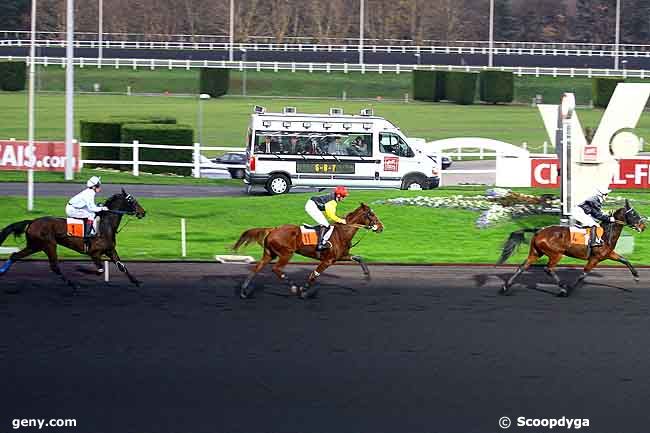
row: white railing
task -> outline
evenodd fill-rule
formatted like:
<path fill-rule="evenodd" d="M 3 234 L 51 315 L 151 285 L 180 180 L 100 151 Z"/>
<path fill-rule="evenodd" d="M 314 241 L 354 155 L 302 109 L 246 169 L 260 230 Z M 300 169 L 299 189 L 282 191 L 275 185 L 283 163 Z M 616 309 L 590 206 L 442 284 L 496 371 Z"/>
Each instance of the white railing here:
<path fill-rule="evenodd" d="M 235 52 L 254 51 L 307 52 L 359 52 L 359 46 L 351 44 L 334 44 L 287 42 L 280 43 L 252 42 L 231 44 L 225 41 L 213 41 L 179 40 L 175 41 L 119 40 L 102 40 L 101 48 L 111 49 L 194 50 L 226 51 L 232 48 Z M 494 55 L 574 56 L 611 57 L 617 54 L 615 46 L 606 44 L 599 45 L 589 44 L 553 44 L 529 42 L 525 43 L 496 43 L 492 51 Z M 489 46 L 482 44 L 452 45 L 405 45 L 363 44 L 363 51 L 367 53 L 396 53 L 417 55 L 422 54 L 480 54 L 485 55 L 489 53 Z M 650 46 L 646 45 L 619 46 L 618 55 L 629 57 L 650 57 Z M 66 46 L 66 41 L 58 39 L 36 39 L 36 47 L 53 47 L 62 48 Z M 0 47 L 28 47 L 31 41 L 22 39 L 1 39 Z M 100 43 L 96 40 L 74 40 L 75 48 L 100 48 Z"/>
<path fill-rule="evenodd" d="M 226 147 L 202 146 L 198 142 L 190 146 L 161 145 L 149 144 L 141 144 L 137 139 L 131 143 L 91 143 L 83 142 L 79 143 L 81 148 L 95 148 L 99 147 L 114 148 L 128 148 L 132 149 L 132 155 L 131 160 L 106 160 L 84 159 L 80 159 L 80 169 L 85 164 L 118 165 L 131 165 L 133 176 L 140 176 L 140 166 L 144 165 L 153 166 L 184 167 L 189 167 L 193 168 L 193 176 L 199 179 L 201 171 L 201 151 L 244 151 L 244 148 Z M 190 163 L 140 160 L 140 149 L 158 149 L 181 150 L 192 152 L 192 162 Z"/>
<path fill-rule="evenodd" d="M 111 67 L 116 68 L 125 67 L 134 69 L 143 68 L 155 69 L 160 68 L 184 68 L 188 70 L 194 68 L 221 68 L 243 70 L 271 70 L 276 71 L 283 70 L 312 72 L 316 71 L 331 72 L 362 72 L 394 73 L 409 72 L 416 70 L 431 70 L 477 72 L 490 69 L 494 70 L 509 71 L 519 76 L 526 75 L 545 76 L 594 77 L 614 77 L 618 76 L 644 79 L 650 77 L 650 70 L 579 68 L 535 67 L 501 67 L 442 65 L 422 65 L 334 63 L 291 62 L 229 61 L 154 59 L 120 59 L 74 58 L 74 65 L 80 67 Z M 47 66 L 58 66 L 65 67 L 66 59 L 61 57 L 35 57 L 35 64 Z M 29 57 L 23 56 L 0 56 L 0 59 L 25 61 L 29 63 Z"/>
<path fill-rule="evenodd" d="M 103 32 L 102 37 L 105 43 L 118 43 L 122 42 L 133 43 L 138 42 L 159 44 L 164 43 L 187 43 L 190 48 L 193 43 L 210 44 L 221 43 L 229 47 L 226 43 L 229 39 L 229 35 L 179 34 L 108 32 Z M 340 45 L 346 45 L 348 51 L 358 51 L 359 38 L 315 36 L 290 36 L 279 39 L 272 36 L 256 35 L 250 35 L 242 39 L 234 46 L 243 47 L 257 44 L 262 45 L 272 45 L 277 47 L 290 46 L 317 46 L 320 51 L 326 47 Z M 489 48 L 489 40 L 444 40 L 424 39 L 419 42 L 411 39 L 381 38 L 363 38 L 365 49 L 371 50 L 375 47 L 390 46 L 394 48 L 403 46 L 411 50 L 415 47 L 444 47 L 452 49 L 463 48 Z M 559 42 L 504 41 L 494 41 L 494 48 L 508 50 L 531 49 L 562 52 L 563 51 L 591 51 L 598 52 L 615 50 L 616 44 L 592 43 Z M 30 41 L 30 32 L 27 30 L 0 30 L 0 40 Z M 55 43 L 66 40 L 66 32 L 52 31 L 36 31 L 36 39 L 43 41 L 47 40 Z M 619 52 L 624 53 L 637 51 L 642 52 L 650 51 L 650 44 L 619 44 Z M 75 41 L 80 41 L 84 43 L 97 43 L 99 36 L 97 32 L 75 32 Z"/>

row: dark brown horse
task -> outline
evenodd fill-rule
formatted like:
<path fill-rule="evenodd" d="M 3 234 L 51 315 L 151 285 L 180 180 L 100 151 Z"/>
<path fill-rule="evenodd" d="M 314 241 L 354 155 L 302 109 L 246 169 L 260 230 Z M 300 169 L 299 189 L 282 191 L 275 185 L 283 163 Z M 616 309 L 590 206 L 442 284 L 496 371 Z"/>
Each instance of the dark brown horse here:
<path fill-rule="evenodd" d="M 545 255 L 549 258 L 545 270 L 560 288 L 559 296 L 567 296 L 576 288 L 582 284 L 588 273 L 602 261 L 608 259 L 625 264 L 634 276 L 635 282 L 639 280 L 638 272 L 628 260 L 614 251 L 617 242 L 624 226 L 628 226 L 640 232 L 645 230 L 645 221 L 626 199 L 625 207 L 617 210 L 613 213 L 616 222 L 605 224 L 604 245 L 591 248 L 584 245 L 576 245 L 571 243 L 571 235 L 568 227 L 560 226 L 551 226 L 540 229 L 524 229 L 511 233 L 503 248 L 501 256 L 497 264 L 503 264 L 512 254 L 518 245 L 524 242 L 524 232 L 535 232 L 531 240 L 529 253 L 526 259 L 500 290 L 500 294 L 507 294 L 515 279 L 541 257 Z M 582 273 L 573 284 L 568 285 L 561 282 L 555 271 L 556 266 L 564 255 L 588 261 Z"/>
<path fill-rule="evenodd" d="M 351 241 L 360 228 L 371 230 L 378 233 L 383 231 L 383 224 L 367 204 L 362 203 L 359 207 L 345 217 L 347 224 L 335 224 L 334 230 L 330 238 L 331 247 L 323 251 L 316 251 L 316 245 L 303 245 L 300 227 L 296 225 L 285 225 L 274 228 L 255 228 L 244 231 L 233 247 L 234 251 L 253 242 L 259 243 L 264 249 L 263 256 L 241 286 L 240 295 L 243 299 L 251 296 L 254 290 L 251 286 L 251 282 L 256 274 L 273 259 L 279 257 L 273 268 L 273 272 L 281 279 L 287 282 L 291 293 L 296 294 L 303 298 L 307 298 L 315 296 L 318 290 L 314 285 L 317 278 L 329 267 L 337 261 L 351 260 L 355 261 L 361 265 L 365 274 L 369 276 L 368 269 L 360 256 L 351 256 L 349 251 L 352 246 Z M 306 283 L 300 287 L 290 280 L 283 270 L 294 253 L 320 260 L 319 265 L 310 275 Z"/>
<path fill-rule="evenodd" d="M 6 263 L 0 269 L 0 276 L 6 273 L 14 262 L 41 251 L 45 253 L 48 257 L 51 270 L 61 277 L 63 281 L 76 290 L 76 284 L 64 276 L 59 266 L 57 254 L 57 245 L 61 245 L 78 252 L 90 256 L 97 267 L 98 272 L 103 271 L 102 259 L 105 255 L 123 272 L 127 275 L 130 281 L 138 287 L 141 283 L 130 274 L 127 268 L 121 261 L 116 249 L 116 235 L 123 215 L 134 215 L 139 218 L 145 217 L 145 211 L 139 204 L 136 199 L 122 189 L 121 193 L 114 195 L 107 200 L 105 206 L 110 210 L 99 212 L 100 219 L 98 235 L 91 239 L 87 252 L 83 238 L 68 236 L 66 218 L 44 217 L 33 220 L 26 220 L 11 224 L 0 231 L 0 246 L 11 233 L 15 236 L 26 235 L 26 247 L 10 256 Z"/>

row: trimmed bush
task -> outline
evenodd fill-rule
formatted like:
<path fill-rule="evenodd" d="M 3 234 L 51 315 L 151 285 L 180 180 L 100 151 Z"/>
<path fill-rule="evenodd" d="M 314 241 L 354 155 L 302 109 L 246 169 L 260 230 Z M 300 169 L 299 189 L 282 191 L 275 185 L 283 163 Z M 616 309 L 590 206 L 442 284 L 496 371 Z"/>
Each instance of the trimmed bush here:
<path fill-rule="evenodd" d="M 132 123 L 169 124 L 176 124 L 176 118 L 155 115 L 151 116 L 134 117 L 122 116 L 111 116 L 106 119 L 96 120 L 80 120 L 80 141 L 90 143 L 121 143 L 121 129 L 124 124 Z M 104 147 L 84 147 L 82 150 L 82 158 L 96 160 L 120 160 L 120 148 Z M 91 168 L 96 167 L 102 167 L 102 164 L 87 164 L 86 166 Z M 120 168 L 119 166 L 111 165 L 105 165 L 105 167 L 112 168 Z M 131 170 L 131 166 L 125 169 Z"/>
<path fill-rule="evenodd" d="M 466 72 L 447 72 L 445 82 L 445 89 L 446 99 L 453 102 L 464 105 L 473 104 L 476 91 L 476 82 L 477 74 Z"/>
<path fill-rule="evenodd" d="M 620 78 L 592 78 L 592 98 L 594 106 L 604 108 L 606 108 L 611 98 L 618 83 L 624 82 L 624 80 Z"/>
<path fill-rule="evenodd" d="M 0 90 L 9 91 L 20 91 L 25 90 L 26 84 L 26 62 L 15 62 L 0 62 Z"/>
<path fill-rule="evenodd" d="M 193 159 L 194 132 L 191 126 L 178 124 L 123 124 L 122 129 L 121 143 L 131 143 L 136 140 L 143 144 L 153 144 L 183 146 L 188 146 L 188 150 L 176 149 L 139 149 L 139 161 L 174 162 L 191 163 Z M 141 170 L 152 173 L 173 173 L 181 175 L 191 175 L 191 167 L 147 166 L 141 164 Z M 132 148 L 120 148 L 120 160 L 132 160 Z M 129 171 L 132 166 L 128 166 Z"/>
<path fill-rule="evenodd" d="M 513 101 L 514 97 L 514 77 L 512 72 L 500 71 L 480 71 L 479 76 L 480 82 L 479 86 L 480 90 L 480 100 L 489 103 L 509 103 Z"/>
<path fill-rule="evenodd" d="M 418 100 L 436 102 L 445 98 L 445 83 L 446 71 L 435 71 L 413 70 L 413 99 Z"/>
<path fill-rule="evenodd" d="M 204 93 L 208 94 L 212 97 L 218 97 L 227 94 L 229 89 L 230 73 L 230 69 L 200 68 L 200 93 Z"/>

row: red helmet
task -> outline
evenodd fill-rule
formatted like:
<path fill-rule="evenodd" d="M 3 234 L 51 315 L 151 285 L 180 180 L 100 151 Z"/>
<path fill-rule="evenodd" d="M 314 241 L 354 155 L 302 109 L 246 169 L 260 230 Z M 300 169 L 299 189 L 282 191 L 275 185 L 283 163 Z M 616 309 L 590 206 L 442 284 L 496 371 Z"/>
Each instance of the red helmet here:
<path fill-rule="evenodd" d="M 348 191 L 346 187 L 342 186 L 337 186 L 334 191 L 335 196 L 346 197 L 348 196 Z"/>

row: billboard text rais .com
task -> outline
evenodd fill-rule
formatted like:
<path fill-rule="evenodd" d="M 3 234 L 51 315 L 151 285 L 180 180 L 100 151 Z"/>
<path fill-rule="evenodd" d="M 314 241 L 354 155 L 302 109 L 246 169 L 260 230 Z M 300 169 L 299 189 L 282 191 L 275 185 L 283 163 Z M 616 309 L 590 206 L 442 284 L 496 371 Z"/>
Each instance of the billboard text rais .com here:
<path fill-rule="evenodd" d="M 650 159 L 621 159 L 619 162 L 619 171 L 612 181 L 610 188 L 650 188 Z M 558 168 L 559 163 L 557 159 L 543 158 L 538 159 L 531 159 L 531 187 L 556 188 L 560 186 L 560 178 Z"/>
<path fill-rule="evenodd" d="M 39 171 L 64 171 L 66 158 L 64 142 L 34 142 L 33 148 L 30 148 L 27 141 L 19 141 L 8 140 L 4 141 L 0 141 L 0 170 L 24 170 L 31 169 Z M 76 172 L 79 168 L 79 147 L 78 143 L 73 143 L 73 167 Z"/>

